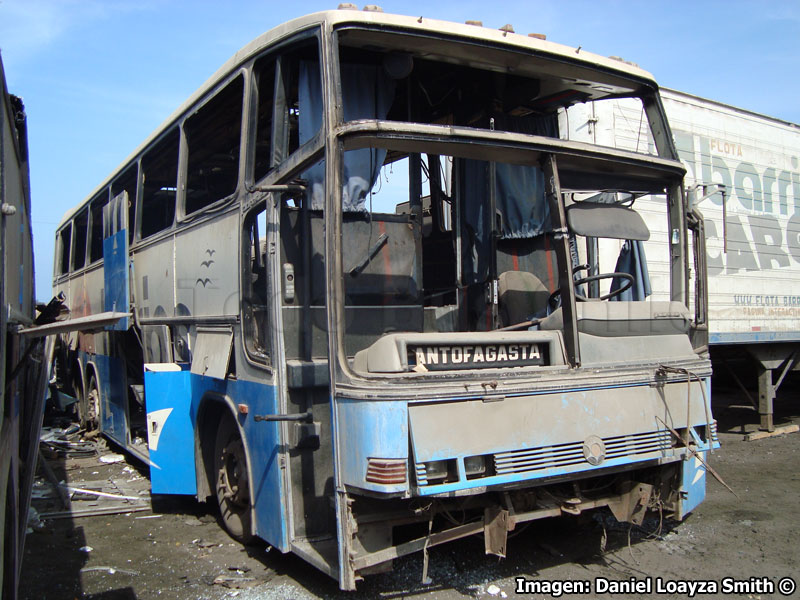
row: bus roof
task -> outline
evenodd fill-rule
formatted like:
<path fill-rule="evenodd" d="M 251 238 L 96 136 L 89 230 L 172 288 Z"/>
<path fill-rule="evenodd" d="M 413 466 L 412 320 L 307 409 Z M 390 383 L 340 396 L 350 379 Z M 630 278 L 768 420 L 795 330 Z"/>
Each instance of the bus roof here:
<path fill-rule="evenodd" d="M 59 223 L 58 230 L 105 187 L 155 140 L 177 121 L 223 79 L 238 67 L 274 44 L 301 30 L 320 25 L 326 25 L 332 28 L 345 24 L 383 25 L 411 31 L 450 35 L 469 40 L 488 42 L 513 48 L 532 50 L 542 54 L 592 66 L 627 77 L 638 79 L 655 86 L 654 78 L 650 73 L 633 64 L 618 58 L 605 57 L 584 51 L 581 47 L 576 48 L 526 35 L 486 27 L 440 20 L 345 8 L 314 13 L 296 18 L 273 28 L 256 38 L 238 51 L 213 74 L 150 135 L 99 185 L 81 202 L 66 212 Z"/>

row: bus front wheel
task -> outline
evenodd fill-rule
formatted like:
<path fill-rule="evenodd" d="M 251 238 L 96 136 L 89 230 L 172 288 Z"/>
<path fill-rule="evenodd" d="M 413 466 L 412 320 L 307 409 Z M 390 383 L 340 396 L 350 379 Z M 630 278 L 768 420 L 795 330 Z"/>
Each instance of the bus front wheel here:
<path fill-rule="evenodd" d="M 252 540 L 252 533 L 249 476 L 244 445 L 235 422 L 229 414 L 224 414 L 217 431 L 214 459 L 215 491 L 223 525 L 230 535 L 239 542 L 246 543 Z"/>

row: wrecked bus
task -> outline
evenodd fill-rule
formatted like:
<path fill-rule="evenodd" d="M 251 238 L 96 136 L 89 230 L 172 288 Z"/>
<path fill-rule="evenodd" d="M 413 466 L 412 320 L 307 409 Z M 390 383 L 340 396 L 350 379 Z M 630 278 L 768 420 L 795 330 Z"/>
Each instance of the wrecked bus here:
<path fill-rule="evenodd" d="M 33 274 L 34 261 L 31 210 L 27 116 L 22 99 L 10 93 L 7 87 L 3 62 L 0 56 L 0 358 L 0 499 L 0 598 L 16 600 L 19 586 L 32 487 L 35 474 L 47 371 L 41 367 L 52 347 L 40 339 L 32 340 L 20 332 L 32 326 L 37 318 Z"/>
<path fill-rule="evenodd" d="M 294 552 L 352 590 L 364 575 L 390 569 L 394 558 L 429 547 L 482 532 L 488 553 L 505 555 L 507 533 L 524 521 L 608 507 L 619 520 L 641 523 L 645 510 L 656 508 L 680 520 L 704 499 L 704 456 L 717 441 L 709 400 L 704 247 L 701 217 L 686 204 L 681 165 L 653 78 L 633 65 L 504 30 L 356 10 L 338 10 L 305 16 L 270 31 L 237 53 L 83 203 L 66 215 L 57 232 L 54 289 L 65 294 L 74 317 L 105 311 L 128 314 L 106 332 L 65 335 L 55 357 L 58 385 L 79 398 L 81 419 L 150 464 L 153 493 L 189 495 L 218 503 L 224 527 L 239 541 L 261 538 L 282 552 Z M 612 148 L 573 138 L 594 124 L 592 110 L 607 103 L 620 118 L 638 118 L 637 133 Z M 658 210 L 637 211 L 637 199 L 646 197 Z"/>

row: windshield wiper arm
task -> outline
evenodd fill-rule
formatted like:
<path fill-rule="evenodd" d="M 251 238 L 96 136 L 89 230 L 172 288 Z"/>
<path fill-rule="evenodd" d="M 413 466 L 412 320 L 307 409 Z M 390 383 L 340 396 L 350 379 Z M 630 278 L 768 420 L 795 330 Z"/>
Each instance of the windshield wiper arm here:
<path fill-rule="evenodd" d="M 388 240 L 388 234 L 382 233 L 370 250 L 365 258 L 358 264 L 349 271 L 350 276 L 356 276 L 364 269 L 381 248 Z"/>

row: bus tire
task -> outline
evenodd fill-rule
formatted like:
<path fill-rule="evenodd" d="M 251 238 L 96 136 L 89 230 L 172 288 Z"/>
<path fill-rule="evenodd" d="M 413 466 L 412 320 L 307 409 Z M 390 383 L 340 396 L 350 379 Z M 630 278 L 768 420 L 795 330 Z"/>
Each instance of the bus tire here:
<path fill-rule="evenodd" d="M 79 400 L 79 414 L 81 427 L 88 432 L 99 430 L 100 426 L 100 395 L 96 377 L 93 373 L 89 379 L 89 383 L 85 389 L 85 393 L 81 393 Z"/>
<path fill-rule="evenodd" d="M 250 496 L 249 475 L 244 445 L 235 422 L 228 412 L 222 414 L 216 437 L 214 458 L 215 492 L 223 526 L 233 538 L 242 543 L 248 543 L 253 539 Z"/>

